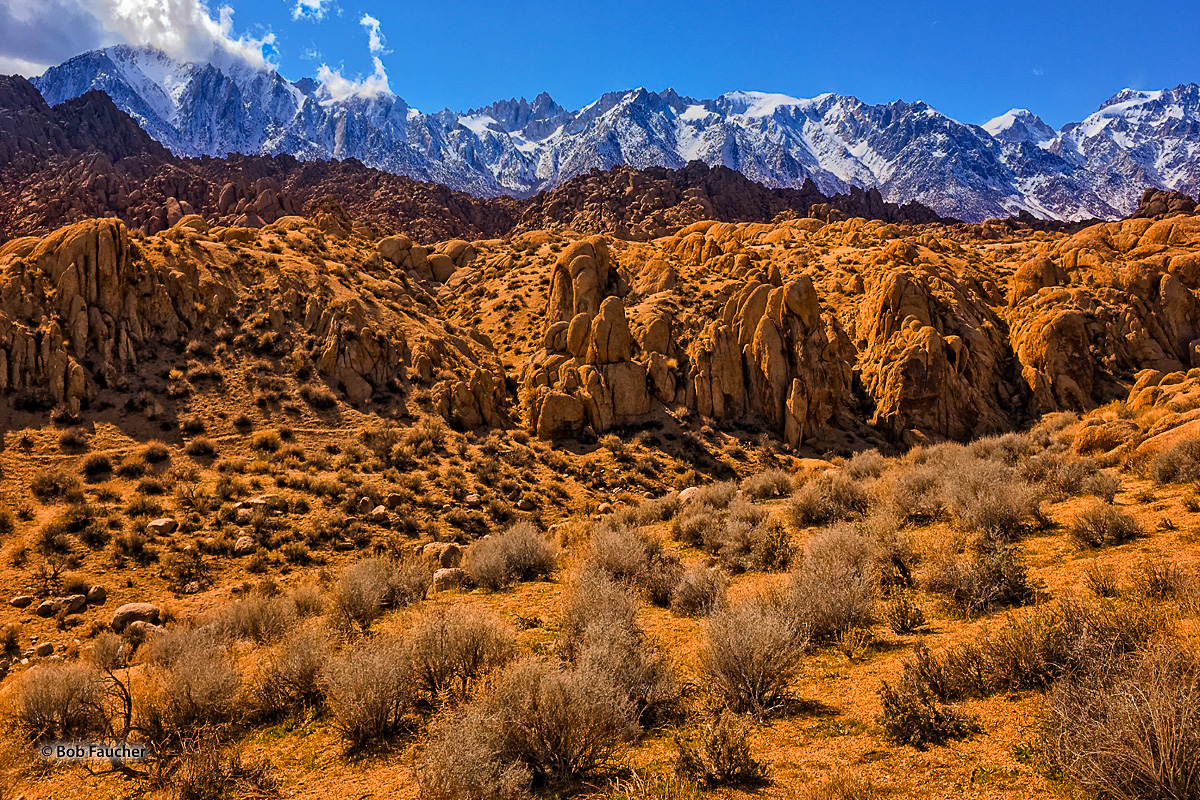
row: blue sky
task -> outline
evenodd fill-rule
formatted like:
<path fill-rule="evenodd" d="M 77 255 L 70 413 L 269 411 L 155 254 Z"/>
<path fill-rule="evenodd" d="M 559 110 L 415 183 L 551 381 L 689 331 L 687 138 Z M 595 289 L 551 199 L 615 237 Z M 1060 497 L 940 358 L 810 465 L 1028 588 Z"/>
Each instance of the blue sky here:
<path fill-rule="evenodd" d="M 92 44 L 166 35 L 159 29 L 102 22 L 103 30 L 75 35 L 98 6 L 166 8 L 168 27 L 180 19 L 209 28 L 254 47 L 269 39 L 268 50 L 289 79 L 321 74 L 347 81 L 371 77 L 426 112 L 446 107 L 463 110 L 499 99 L 547 91 L 569 109 L 587 104 L 603 92 L 642 86 L 706 98 L 735 89 L 754 89 L 807 97 L 826 92 L 853 94 L 870 103 L 920 99 L 963 121 L 981 123 L 1013 107 L 1028 107 L 1056 127 L 1085 116 L 1122 87 L 1157 89 L 1200 80 L 1200 3 L 1164 1 L 1149 8 L 1130 2 L 857 2 L 765 2 L 734 4 L 699 0 L 613 0 L 565 4 L 537 0 L 485 3 L 446 0 L 396 3 L 373 0 L 225 0 L 229 13 L 201 0 L 40 0 L 0 0 L 0 66 L 27 64 L 26 73 Z M 21 30 L 22 14 L 45 26 L 64 28 L 46 34 L 44 43 Z M 376 20 L 379 39 L 371 50 L 368 36 Z"/>

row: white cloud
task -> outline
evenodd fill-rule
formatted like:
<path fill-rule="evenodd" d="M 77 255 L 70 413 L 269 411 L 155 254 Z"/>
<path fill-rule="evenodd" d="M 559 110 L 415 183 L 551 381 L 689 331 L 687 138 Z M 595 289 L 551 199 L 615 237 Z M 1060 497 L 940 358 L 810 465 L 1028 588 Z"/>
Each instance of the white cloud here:
<path fill-rule="evenodd" d="M 340 71 L 323 64 L 317 69 L 317 79 L 323 86 L 330 102 L 337 102 L 352 98 L 371 99 L 383 94 L 391 94 L 388 77 L 380 56 L 389 52 L 385 47 L 385 42 L 380 30 L 380 21 L 368 14 L 363 14 L 360 23 L 368 33 L 368 46 L 371 53 L 374 70 L 373 74 L 364 78 L 352 79 L 344 77 Z"/>
<path fill-rule="evenodd" d="M 374 54 L 385 54 L 391 51 L 385 51 L 385 46 L 383 37 L 380 31 L 380 21 L 368 14 L 364 13 L 359 22 L 368 32 L 370 52 Z"/>
<path fill-rule="evenodd" d="M 332 0 L 296 0 L 293 10 L 292 17 L 294 20 L 305 19 L 316 21 L 322 20 L 332 5 Z"/>
<path fill-rule="evenodd" d="M 324 87 L 330 101 L 341 101 L 354 97 L 362 99 L 371 99 L 383 94 L 391 94 L 387 75 L 380 57 L 373 57 L 374 74 L 358 80 L 345 78 L 339 71 L 322 64 L 317 71 L 317 79 Z"/>
<path fill-rule="evenodd" d="M 86 51 L 115 44 L 151 45 L 180 60 L 240 60 L 258 66 L 266 65 L 275 37 L 270 31 L 259 37 L 233 33 L 233 9 L 226 5 L 217 8 L 215 16 L 203 0 L 0 0 L 0 57 L 6 61 L 44 67 L 58 63 Z"/>

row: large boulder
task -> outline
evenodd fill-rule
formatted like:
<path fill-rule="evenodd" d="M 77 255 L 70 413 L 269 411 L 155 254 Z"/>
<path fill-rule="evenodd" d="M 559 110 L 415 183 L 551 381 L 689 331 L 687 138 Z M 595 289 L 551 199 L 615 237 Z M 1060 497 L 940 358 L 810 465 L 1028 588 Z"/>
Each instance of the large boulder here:
<path fill-rule="evenodd" d="M 121 633 L 132 623 L 141 622 L 152 625 L 158 625 L 161 617 L 161 611 L 157 606 L 146 602 L 135 602 L 125 604 L 116 609 L 112 619 L 111 626 L 114 632 Z"/>

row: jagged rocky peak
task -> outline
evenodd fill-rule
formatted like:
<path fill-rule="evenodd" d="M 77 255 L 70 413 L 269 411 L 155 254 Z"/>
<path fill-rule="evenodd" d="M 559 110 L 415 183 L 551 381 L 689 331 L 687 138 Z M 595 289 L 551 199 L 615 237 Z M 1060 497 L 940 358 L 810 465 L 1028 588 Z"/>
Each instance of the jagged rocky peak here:
<path fill-rule="evenodd" d="M 1123 90 L 1084 120 L 1056 131 L 1029 111 L 1013 110 L 982 126 L 960 123 L 921 101 L 871 105 L 849 96 L 827 94 L 808 99 L 757 91 L 730 92 L 713 99 L 691 99 L 671 89 L 660 92 L 639 89 L 608 93 L 577 111 L 566 110 L 544 93 L 532 100 L 509 99 L 467 112 L 419 113 L 394 95 L 335 97 L 319 82 L 287 82 L 274 71 L 245 64 L 183 65 L 145 48 L 110 48 L 78 57 L 48 71 L 34 83 L 51 105 L 97 88 L 177 155 L 288 154 L 304 160 L 353 158 L 375 168 L 483 196 L 532 196 L 594 169 L 620 166 L 680 168 L 691 161 L 732 168 L 769 187 L 799 188 L 809 179 L 825 195 L 875 187 L 887 203 L 920 202 L 942 215 L 973 221 L 1022 214 L 1065 220 L 1120 217 L 1135 210 L 1146 187 L 1196 194 L 1200 189 L 1200 163 L 1192 155 L 1200 145 L 1200 90 L 1193 83 L 1158 92 Z"/>
<path fill-rule="evenodd" d="M 1056 131 L 1037 115 L 1026 109 L 1018 109 L 1014 108 L 984 124 L 983 128 L 991 135 L 1002 142 L 1011 143 L 1031 142 L 1037 144 L 1053 140 L 1057 135 Z"/>

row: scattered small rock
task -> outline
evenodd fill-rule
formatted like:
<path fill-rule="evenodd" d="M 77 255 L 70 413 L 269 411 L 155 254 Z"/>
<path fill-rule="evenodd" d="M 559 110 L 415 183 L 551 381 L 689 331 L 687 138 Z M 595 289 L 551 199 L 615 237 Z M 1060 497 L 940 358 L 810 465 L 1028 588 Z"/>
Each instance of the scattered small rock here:
<path fill-rule="evenodd" d="M 441 568 L 436 571 L 433 577 L 432 590 L 435 592 L 464 588 L 469 585 L 470 581 L 469 577 L 463 568 Z"/>
<path fill-rule="evenodd" d="M 28 607 L 33 603 L 34 598 L 29 595 L 16 595 L 10 601 L 10 605 L 21 610 Z"/>
<path fill-rule="evenodd" d="M 141 602 L 133 602 L 120 606 L 114 613 L 111 626 L 115 632 L 120 633 L 132 623 L 141 621 L 148 624 L 155 625 L 159 623 L 161 612 L 159 608 L 151 603 Z"/>

